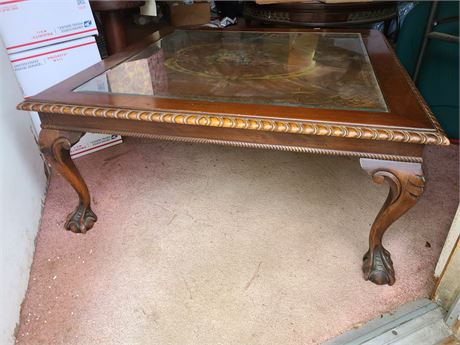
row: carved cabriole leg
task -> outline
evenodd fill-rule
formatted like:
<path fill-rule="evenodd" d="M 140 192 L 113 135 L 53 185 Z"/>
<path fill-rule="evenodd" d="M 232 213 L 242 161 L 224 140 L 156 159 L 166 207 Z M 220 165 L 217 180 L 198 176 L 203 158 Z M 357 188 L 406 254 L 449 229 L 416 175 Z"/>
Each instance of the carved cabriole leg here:
<path fill-rule="evenodd" d="M 367 159 L 360 159 L 362 168 L 370 174 L 376 183 L 388 182 L 390 188 L 388 196 L 383 206 L 377 216 L 371 228 L 369 239 L 369 249 L 364 258 L 363 266 L 364 278 L 380 285 L 386 284 L 391 285 L 395 282 L 395 275 L 390 254 L 382 245 L 382 239 L 384 234 L 388 227 L 412 207 L 417 201 L 423 192 L 425 182 L 421 164 Z"/>
<path fill-rule="evenodd" d="M 93 212 L 90 207 L 90 195 L 86 184 L 72 160 L 70 156 L 70 148 L 79 140 L 83 133 L 79 132 L 72 132 L 56 130 L 44 129 L 40 132 L 39 141 L 39 145 L 49 164 L 53 166 L 72 186 L 79 196 L 79 203 L 75 210 L 68 215 L 65 225 L 66 229 L 76 233 L 84 233 L 92 227 L 97 220 L 97 216 Z"/>

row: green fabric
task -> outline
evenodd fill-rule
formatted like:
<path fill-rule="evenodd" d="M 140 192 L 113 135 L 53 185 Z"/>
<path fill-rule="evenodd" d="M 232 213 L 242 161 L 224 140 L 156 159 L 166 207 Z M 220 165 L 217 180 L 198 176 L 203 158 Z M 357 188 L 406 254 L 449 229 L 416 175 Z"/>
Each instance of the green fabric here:
<path fill-rule="evenodd" d="M 459 44 L 437 40 L 429 39 L 419 75 L 417 86 L 449 137 L 453 139 L 459 139 Z M 431 7 L 431 2 L 420 2 L 408 13 L 401 29 L 396 48 L 396 53 L 410 75 L 413 75 Z M 439 2 L 436 18 L 438 20 L 450 17 L 458 17 L 459 2 Z M 458 19 L 435 26 L 434 31 L 446 33 L 458 36 L 459 32 Z"/>
<path fill-rule="evenodd" d="M 431 2 L 421 2 L 416 5 L 407 15 L 400 29 L 396 46 L 396 53 L 401 62 L 411 76 L 413 76 L 417 59 L 421 46 L 431 6 Z"/>

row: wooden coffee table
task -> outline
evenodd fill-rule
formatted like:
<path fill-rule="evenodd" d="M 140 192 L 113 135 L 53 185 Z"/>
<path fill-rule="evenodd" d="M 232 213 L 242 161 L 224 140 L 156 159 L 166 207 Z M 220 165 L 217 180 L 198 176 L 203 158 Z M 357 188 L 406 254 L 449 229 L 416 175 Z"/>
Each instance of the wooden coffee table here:
<path fill-rule="evenodd" d="M 39 140 L 41 149 L 51 165 L 67 179 L 79 196 L 79 206 L 68 216 L 65 228 L 74 232 L 86 232 L 98 219 L 91 209 L 89 189 L 68 154 L 70 149 L 86 131 L 174 141 L 226 145 L 244 148 L 258 148 L 360 158 L 361 165 L 377 183 L 387 182 L 390 186 L 389 195 L 370 230 L 369 249 L 364 258 L 364 278 L 379 284 L 394 284 L 395 276 L 390 254 L 382 245 L 382 237 L 389 226 L 414 205 L 423 192 L 425 182 L 422 169 L 422 152 L 425 145 L 449 145 L 448 140 L 382 34 L 376 31 L 357 31 L 279 29 L 275 30 L 219 31 L 202 30 L 157 32 L 144 41 L 91 67 L 69 79 L 21 103 L 19 109 L 39 112 L 43 127 Z"/>

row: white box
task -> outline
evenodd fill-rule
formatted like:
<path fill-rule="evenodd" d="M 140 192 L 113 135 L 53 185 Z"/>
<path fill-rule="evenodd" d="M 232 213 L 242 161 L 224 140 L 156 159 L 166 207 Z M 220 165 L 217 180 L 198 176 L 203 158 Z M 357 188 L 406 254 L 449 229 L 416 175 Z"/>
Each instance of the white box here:
<path fill-rule="evenodd" d="M 30 97 L 42 91 L 101 61 L 95 38 L 91 36 L 61 43 L 9 55 L 10 60 L 17 77 L 26 97 Z"/>
<path fill-rule="evenodd" d="M 65 41 L 98 34 L 93 15 L 88 0 L 0 0 L 0 33 L 8 53 L 9 54 L 15 53 Z"/>
<path fill-rule="evenodd" d="M 25 98 L 32 96 L 85 69 L 100 61 L 100 55 L 94 37 L 86 37 L 78 39 L 9 55 L 12 64 L 18 80 L 24 92 Z M 71 148 L 71 156 L 78 156 L 99 150 L 109 146 L 121 143 L 121 137 L 101 134 L 86 134 L 79 142 Z M 31 112 L 34 128 L 37 134 L 40 132 L 40 121 L 37 113 Z"/>
<path fill-rule="evenodd" d="M 121 136 L 115 135 L 110 135 L 90 133 L 86 133 L 80 140 L 80 141 L 71 148 L 71 154 L 72 158 L 77 158 L 87 154 L 101 150 L 108 147 L 116 145 L 122 143 L 122 139 Z"/>

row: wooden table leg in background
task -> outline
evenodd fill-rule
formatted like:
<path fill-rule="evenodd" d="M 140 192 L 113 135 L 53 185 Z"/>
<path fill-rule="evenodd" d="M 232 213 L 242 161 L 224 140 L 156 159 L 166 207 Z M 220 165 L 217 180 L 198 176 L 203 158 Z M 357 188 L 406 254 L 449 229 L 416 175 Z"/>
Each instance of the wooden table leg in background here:
<path fill-rule="evenodd" d="M 122 51 L 127 45 L 126 35 L 123 20 L 123 10 L 138 8 L 144 5 L 146 1 L 124 1 L 102 0 L 94 0 L 90 2 L 92 10 L 100 12 L 104 30 L 105 37 L 107 42 L 107 51 L 109 55 Z"/>
<path fill-rule="evenodd" d="M 75 165 L 70 156 L 70 149 L 81 137 L 85 133 L 45 129 L 40 132 L 39 141 L 40 148 L 49 164 L 53 166 L 71 185 L 77 193 L 79 198 L 79 203 L 75 210 L 68 215 L 65 225 L 66 229 L 76 233 L 84 233 L 91 228 L 97 220 L 97 217 L 90 207 L 90 195 L 86 184 Z"/>
<path fill-rule="evenodd" d="M 101 17 L 104 29 L 105 36 L 107 43 L 107 54 L 111 55 L 122 50 L 127 45 L 126 40 L 126 36 L 123 24 L 122 12 L 118 10 L 113 11 L 107 11 L 101 12 Z"/>
<path fill-rule="evenodd" d="M 383 235 L 390 225 L 410 209 L 417 201 L 423 192 L 425 183 L 421 163 L 410 163 L 368 159 L 360 159 L 362 168 L 370 174 L 376 183 L 388 182 L 390 188 L 388 196 L 383 206 L 377 216 L 370 230 L 369 243 L 369 250 L 364 256 L 363 268 L 364 278 L 380 285 L 386 284 L 391 285 L 395 282 L 395 274 L 390 254 L 382 245 Z"/>

